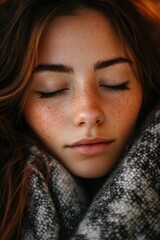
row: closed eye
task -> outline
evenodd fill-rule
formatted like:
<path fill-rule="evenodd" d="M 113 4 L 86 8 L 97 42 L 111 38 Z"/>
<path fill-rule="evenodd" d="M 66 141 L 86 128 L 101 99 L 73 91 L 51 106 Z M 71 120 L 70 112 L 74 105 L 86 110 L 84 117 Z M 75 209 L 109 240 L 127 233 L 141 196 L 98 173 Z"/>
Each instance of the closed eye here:
<path fill-rule="evenodd" d="M 128 86 L 128 82 L 126 82 L 121 84 L 115 85 L 108 85 L 110 84 L 105 85 L 105 84 L 99 86 L 106 88 L 106 89 L 116 91 L 129 90 Z"/>
<path fill-rule="evenodd" d="M 39 97 L 42 98 L 50 98 L 59 96 L 64 94 L 65 91 L 69 89 L 59 89 L 61 90 L 57 90 L 52 92 L 44 92 L 38 91 Z"/>

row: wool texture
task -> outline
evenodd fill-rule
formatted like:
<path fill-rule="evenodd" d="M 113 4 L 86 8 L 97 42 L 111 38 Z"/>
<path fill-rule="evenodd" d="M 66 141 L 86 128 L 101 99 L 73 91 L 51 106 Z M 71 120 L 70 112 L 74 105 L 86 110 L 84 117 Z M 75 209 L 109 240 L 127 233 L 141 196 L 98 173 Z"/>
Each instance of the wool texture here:
<path fill-rule="evenodd" d="M 160 109 L 155 110 L 157 111 L 152 112 L 143 125 L 133 143 L 125 153 L 123 157 L 112 172 L 106 178 L 92 200 L 89 199 L 87 189 L 80 179 L 76 178 L 71 174 L 55 159 L 50 156 L 49 167 L 49 178 L 47 182 L 44 173 L 37 168 L 35 162 L 40 160 L 45 162 L 46 158 L 36 146 L 29 150 L 33 153 L 28 156 L 27 164 L 32 170 L 29 179 L 30 187 L 28 199 L 23 221 L 21 235 L 21 240 L 117 240 L 159 240 L 160 238 Z"/>

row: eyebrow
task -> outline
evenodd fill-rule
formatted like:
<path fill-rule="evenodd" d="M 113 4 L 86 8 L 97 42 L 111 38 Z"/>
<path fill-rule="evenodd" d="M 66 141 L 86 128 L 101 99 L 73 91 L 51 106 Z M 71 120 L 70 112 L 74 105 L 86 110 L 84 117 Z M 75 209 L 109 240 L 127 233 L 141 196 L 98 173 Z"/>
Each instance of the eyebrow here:
<path fill-rule="evenodd" d="M 35 67 L 34 72 L 49 71 L 53 72 L 68 73 L 72 73 L 74 72 L 72 67 L 67 66 L 62 64 L 40 64 Z M 96 71 L 105 68 L 110 67 L 110 66 L 122 63 L 127 63 L 131 64 L 133 62 L 130 59 L 122 57 L 117 57 L 119 58 L 108 59 L 110 60 L 98 61 L 94 66 L 94 71 Z"/>
<path fill-rule="evenodd" d="M 49 71 L 54 72 L 69 73 L 73 73 L 73 69 L 71 67 L 63 65 L 64 64 L 39 64 L 39 65 L 35 67 L 34 72 Z"/>
<path fill-rule="evenodd" d="M 108 59 L 110 60 L 101 61 L 97 62 L 94 66 L 94 70 L 96 71 L 104 68 L 110 67 L 110 66 L 122 63 L 127 63 L 131 64 L 132 62 L 130 59 L 122 57 L 117 57 L 119 58 Z"/>

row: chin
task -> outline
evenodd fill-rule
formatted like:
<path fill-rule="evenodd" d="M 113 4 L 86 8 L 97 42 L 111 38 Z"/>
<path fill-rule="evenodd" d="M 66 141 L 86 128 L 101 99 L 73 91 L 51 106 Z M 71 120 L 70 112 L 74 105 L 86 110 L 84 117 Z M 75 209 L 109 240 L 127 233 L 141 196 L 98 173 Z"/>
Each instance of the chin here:
<path fill-rule="evenodd" d="M 108 175 L 109 172 L 111 172 L 111 168 L 103 169 L 105 168 L 101 169 L 95 169 L 95 171 L 92 167 L 91 169 L 87 170 L 89 169 L 83 169 L 83 171 L 78 171 L 77 173 L 77 171 L 73 173 L 72 171 L 72 173 L 77 176 L 83 178 L 87 179 L 91 179 L 100 178 L 105 176 Z"/>

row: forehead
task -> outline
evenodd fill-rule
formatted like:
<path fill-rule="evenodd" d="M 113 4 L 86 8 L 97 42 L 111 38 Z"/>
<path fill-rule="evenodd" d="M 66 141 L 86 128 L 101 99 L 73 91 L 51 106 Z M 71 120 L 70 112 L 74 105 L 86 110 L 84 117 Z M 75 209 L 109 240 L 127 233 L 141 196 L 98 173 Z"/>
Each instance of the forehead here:
<path fill-rule="evenodd" d="M 117 55 L 124 55 L 124 50 L 123 45 L 115 30 L 107 17 L 106 17 L 99 12 L 95 10 L 87 9 L 83 9 L 75 15 L 71 16 L 64 16 L 58 17 L 50 23 L 45 32 L 44 32 L 40 41 L 39 53 L 38 57 L 40 62 L 43 61 L 53 61 L 53 57 L 59 62 L 67 60 L 72 64 L 72 59 L 79 58 L 79 60 L 84 57 L 91 60 L 91 59 L 98 58 L 102 59 L 117 57 Z M 70 60 L 67 57 L 70 56 Z"/>

